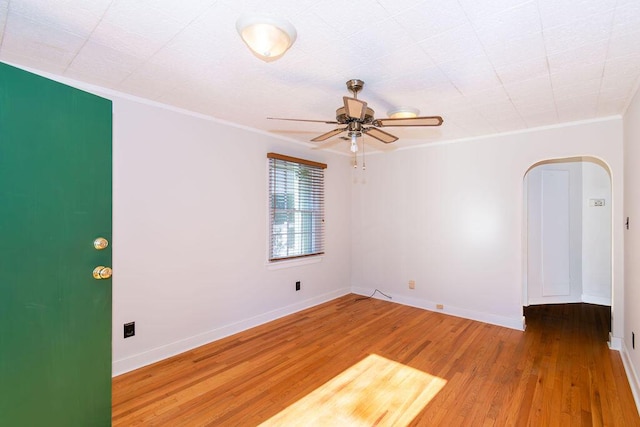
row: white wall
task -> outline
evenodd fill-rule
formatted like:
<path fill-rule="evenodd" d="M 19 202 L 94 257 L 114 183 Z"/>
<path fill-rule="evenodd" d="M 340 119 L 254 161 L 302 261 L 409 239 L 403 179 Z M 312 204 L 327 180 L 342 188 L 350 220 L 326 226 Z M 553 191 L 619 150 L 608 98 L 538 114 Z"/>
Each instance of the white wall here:
<path fill-rule="evenodd" d="M 630 228 L 624 232 L 625 238 L 625 284 L 624 288 L 625 304 L 624 317 L 625 333 L 623 339 L 623 360 L 638 407 L 640 407 L 640 383 L 638 377 L 640 370 L 640 240 L 640 129 L 640 91 L 637 91 L 624 117 L 624 215 L 619 221 L 623 222 L 626 217 L 630 217 Z M 636 343 L 635 350 L 632 346 L 632 333 L 636 334 Z"/>
<path fill-rule="evenodd" d="M 602 159 L 612 170 L 613 260 L 613 338 L 622 333 L 622 196 L 622 122 L 619 117 L 606 120 L 578 123 L 526 132 L 427 146 L 421 149 L 402 150 L 369 157 L 366 172 L 354 171 L 352 219 L 353 250 L 352 283 L 355 291 L 364 294 L 376 288 L 391 294 L 395 301 L 431 309 L 442 303 L 446 312 L 515 328 L 522 328 L 523 238 L 523 177 L 531 166 L 543 160 L 587 156 Z M 416 290 L 410 290 L 407 283 L 412 279 L 416 281 Z"/>
<path fill-rule="evenodd" d="M 592 159 L 586 159 L 582 164 L 582 283 L 582 302 L 605 305 L 611 305 L 611 236 L 612 230 L 611 199 L 611 181 L 605 165 Z M 590 206 L 590 199 L 604 200 L 604 206 Z"/>
<path fill-rule="evenodd" d="M 350 170 L 348 158 L 281 141 L 272 137 L 174 111 L 110 95 L 114 108 L 113 337 L 114 375 L 349 292 L 350 256 Z M 326 162 L 326 256 L 318 263 L 274 270 L 267 267 L 267 155 L 269 151 Z M 136 321 L 136 337 L 123 339 L 123 323 Z M 296 280 L 302 281 L 302 291 L 295 292 Z"/>

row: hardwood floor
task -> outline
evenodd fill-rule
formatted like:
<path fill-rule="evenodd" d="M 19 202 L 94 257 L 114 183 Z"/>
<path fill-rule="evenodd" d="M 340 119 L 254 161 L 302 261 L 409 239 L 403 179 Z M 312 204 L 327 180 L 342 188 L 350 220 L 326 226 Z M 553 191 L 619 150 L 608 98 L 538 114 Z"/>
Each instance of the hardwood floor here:
<path fill-rule="evenodd" d="M 203 426 L 310 425 L 513 426 L 640 426 L 640 421 L 619 353 L 607 349 L 610 313 L 609 307 L 581 304 L 530 307 L 526 309 L 527 330 L 522 332 L 374 299 L 356 301 L 357 295 L 346 296 L 218 341 L 144 368 L 113 378 L 113 426 Z"/>

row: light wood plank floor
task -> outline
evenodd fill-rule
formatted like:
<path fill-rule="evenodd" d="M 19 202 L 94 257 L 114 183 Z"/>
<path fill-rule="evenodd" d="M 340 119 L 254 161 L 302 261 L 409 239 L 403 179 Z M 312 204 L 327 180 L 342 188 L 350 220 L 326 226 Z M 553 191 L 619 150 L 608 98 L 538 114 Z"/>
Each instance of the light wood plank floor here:
<path fill-rule="evenodd" d="M 306 426 L 327 424 L 324 417 L 348 408 L 354 409 L 350 419 L 360 419 L 362 425 L 459 426 L 640 426 L 640 421 L 618 352 L 609 350 L 606 344 L 611 310 L 607 307 L 579 304 L 528 307 L 526 311 L 527 331 L 521 332 L 374 299 L 356 301 L 358 296 L 349 295 L 218 341 L 144 368 L 113 378 L 113 426 L 255 426 L 261 424 Z M 422 381 L 429 393 L 415 394 L 415 381 Z M 396 388 L 383 390 L 387 383 Z"/>

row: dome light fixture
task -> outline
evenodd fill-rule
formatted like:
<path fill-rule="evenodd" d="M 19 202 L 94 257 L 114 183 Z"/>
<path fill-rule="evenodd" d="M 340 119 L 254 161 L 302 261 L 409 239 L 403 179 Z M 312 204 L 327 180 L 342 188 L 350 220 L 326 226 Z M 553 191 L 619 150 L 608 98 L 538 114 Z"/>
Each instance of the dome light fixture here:
<path fill-rule="evenodd" d="M 415 108 L 411 107 L 398 107 L 398 108 L 391 110 L 387 112 L 389 118 L 397 119 L 404 118 L 414 118 L 418 116 L 419 110 Z"/>
<path fill-rule="evenodd" d="M 282 57 L 287 50 L 292 46 L 296 39 L 297 33 L 292 24 L 283 19 L 265 15 L 257 16 L 243 15 L 236 21 L 236 28 L 243 41 L 258 58 L 266 62 L 274 61 Z"/>

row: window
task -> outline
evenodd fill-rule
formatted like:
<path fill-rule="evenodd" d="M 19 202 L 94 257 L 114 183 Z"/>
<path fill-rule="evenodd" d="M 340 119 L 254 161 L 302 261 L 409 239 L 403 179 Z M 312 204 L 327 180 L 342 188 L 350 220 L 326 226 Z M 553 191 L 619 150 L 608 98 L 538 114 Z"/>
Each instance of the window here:
<path fill-rule="evenodd" d="M 273 153 L 268 153 L 269 165 L 269 187 L 270 247 L 269 260 L 274 261 L 323 254 L 324 250 L 324 171 L 326 164 L 314 162 Z"/>

